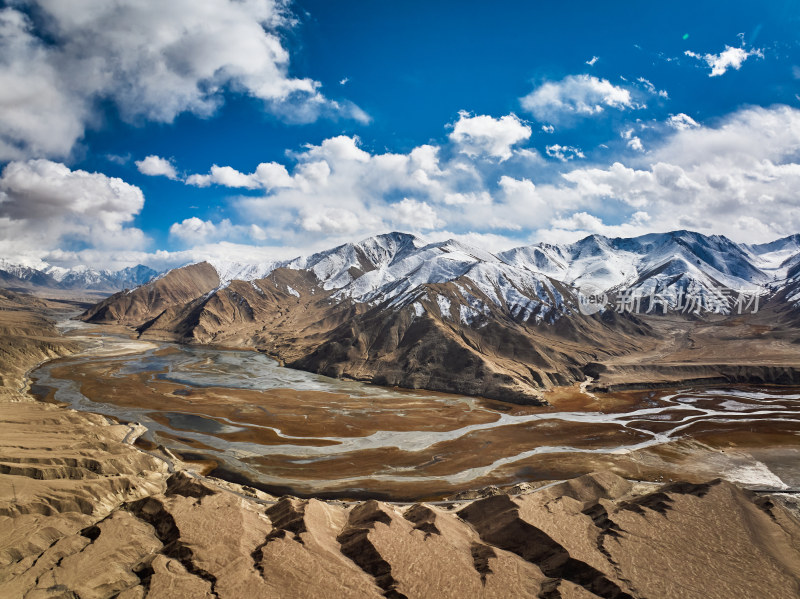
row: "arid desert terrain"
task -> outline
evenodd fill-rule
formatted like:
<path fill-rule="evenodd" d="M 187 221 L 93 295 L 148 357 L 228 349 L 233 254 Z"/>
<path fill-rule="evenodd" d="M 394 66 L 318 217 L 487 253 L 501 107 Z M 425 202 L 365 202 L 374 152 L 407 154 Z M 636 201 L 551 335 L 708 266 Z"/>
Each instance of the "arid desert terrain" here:
<path fill-rule="evenodd" d="M 312 597 L 512 597 L 795 597 L 800 591 L 800 525 L 796 497 L 790 493 L 749 491 L 736 484 L 694 472 L 689 482 L 679 482 L 677 467 L 670 482 L 626 480 L 614 470 L 634 479 L 616 459 L 597 460 L 603 471 L 552 484 L 542 482 L 456 493 L 447 501 L 326 500 L 271 495 L 251 487 L 201 475 L 207 464 L 184 462 L 163 446 L 142 450 L 131 443 L 144 432 L 142 426 L 38 400 L 27 394 L 26 372 L 44 360 L 86 350 L 87 341 L 62 335 L 50 319 L 73 308 L 6 292 L 3 297 L 3 401 L 0 422 L 0 594 L 4 597 Z M 454 405 L 458 426 L 486 425 L 496 417 L 490 401 L 477 408 Z M 420 401 L 410 397 L 402 425 L 424 430 L 440 426 Z M 117 391 L 119 401 L 147 408 L 148 387 L 132 376 Z M 271 402 L 294 436 L 315 437 L 314 425 L 292 421 L 279 393 Z M 370 428 L 369 421 L 353 413 L 335 416 L 325 434 L 346 436 L 348 427 Z M 591 398 L 572 389 L 549 399 L 559 410 L 579 412 Z M 730 450 L 725 432 L 708 430 L 704 443 Z M 173 393 L 178 386 L 165 380 L 158 392 L 188 402 L 193 396 Z M 602 406 L 613 414 L 626 400 L 606 397 Z M 96 356 L 93 368 L 106 369 L 117 355 Z M 211 390 L 196 401 L 219 405 Z M 328 478 L 342 477 L 346 463 L 327 473 Z M 211 416 L 229 417 L 235 401 Z M 403 428 L 384 421 L 379 428 Z M 470 452 L 455 445 L 453 454 Z"/>

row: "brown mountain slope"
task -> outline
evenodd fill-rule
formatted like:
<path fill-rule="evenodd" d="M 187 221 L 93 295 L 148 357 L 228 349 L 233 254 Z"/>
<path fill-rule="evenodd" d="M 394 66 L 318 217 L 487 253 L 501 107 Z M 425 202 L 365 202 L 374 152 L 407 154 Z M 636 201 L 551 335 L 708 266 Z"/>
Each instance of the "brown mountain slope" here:
<path fill-rule="evenodd" d="M 182 305 L 208 293 L 217 287 L 220 282 L 216 271 L 209 263 L 203 262 L 171 271 L 164 276 L 134 290 L 118 292 L 99 303 L 84 313 L 82 317 L 86 322 L 101 323 L 117 323 L 137 326 L 159 316 L 165 309 L 178 305 Z"/>
<path fill-rule="evenodd" d="M 16 390 L 23 386 L 26 371 L 43 361 L 71 353 L 78 348 L 76 344 L 62 338 L 53 321 L 45 315 L 51 309 L 73 310 L 77 307 L 66 303 L 62 304 L 37 298 L 27 294 L 18 293 L 0 288 L 0 396 L 10 390 Z"/>
<path fill-rule="evenodd" d="M 503 307 L 494 305 L 478 289 L 469 288 L 473 296 L 483 300 L 488 312 L 479 322 L 468 324 L 456 316 L 464 300 L 457 286 L 467 287 L 467 279 L 448 283 L 427 285 L 419 288 L 416 302 L 398 309 L 383 304 L 371 308 L 332 330 L 322 344 L 307 355 L 288 364 L 294 367 L 386 385 L 454 392 L 520 402 L 532 401 L 542 388 L 584 380 L 582 366 L 605 355 L 630 351 L 647 341 L 633 320 L 623 318 L 619 327 L 610 326 L 619 320 L 610 312 L 605 320 L 574 314 L 555 323 L 539 325 L 513 318 Z M 438 298 L 447 298 L 450 310 L 443 310 Z"/>
<path fill-rule="evenodd" d="M 686 381 L 696 384 L 754 383 L 797 384 L 800 379 L 800 346 L 797 341 L 798 310 L 789 300 L 794 290 L 783 291 L 764 301 L 757 313 L 697 316 L 676 311 L 665 314 L 618 313 L 613 293 L 607 310 L 588 316 L 578 311 L 575 289 L 541 275 L 539 289 L 527 288 L 510 278 L 476 283 L 469 272 L 446 283 L 430 283 L 404 288 L 406 281 L 400 278 L 370 301 L 352 301 L 347 288 L 328 289 L 312 270 L 277 269 L 263 279 L 254 282 L 234 281 L 215 290 L 209 264 L 193 266 L 207 281 L 189 285 L 195 270 L 180 269 L 129 294 L 118 294 L 83 315 L 89 322 L 114 322 L 133 326 L 145 337 L 193 343 L 258 349 L 295 368 L 377 384 L 476 395 L 520 403 L 541 401 L 541 390 L 595 378 L 594 390 L 672 386 Z M 351 276 L 367 276 L 353 266 Z"/>
<path fill-rule="evenodd" d="M 312 272 L 281 268 L 257 282 L 234 281 L 211 294 L 196 297 L 182 304 L 162 290 L 173 282 L 167 277 L 132 293 L 136 298 L 118 295 L 84 316 L 90 322 L 119 322 L 137 327 L 142 336 L 194 343 L 253 348 L 264 351 L 292 367 L 384 385 L 462 393 L 517 402 L 537 402 L 542 388 L 585 380 L 581 367 L 600 358 L 634 351 L 652 344 L 646 325 L 632 317 L 609 312 L 604 315 L 588 317 L 575 312 L 552 323 L 537 322 L 538 312 L 531 313 L 526 320 L 513 316 L 507 306 L 496 304 L 465 276 L 449 283 L 423 285 L 414 291 L 414 301 L 393 305 L 393 299 L 377 305 L 353 302 L 321 287 Z M 461 310 L 469 307 L 463 290 L 482 311 L 478 319 L 466 321 Z M 138 298 L 157 297 L 161 312 L 155 315 L 155 300 L 143 305 Z M 563 295 L 569 292 L 556 283 Z"/>

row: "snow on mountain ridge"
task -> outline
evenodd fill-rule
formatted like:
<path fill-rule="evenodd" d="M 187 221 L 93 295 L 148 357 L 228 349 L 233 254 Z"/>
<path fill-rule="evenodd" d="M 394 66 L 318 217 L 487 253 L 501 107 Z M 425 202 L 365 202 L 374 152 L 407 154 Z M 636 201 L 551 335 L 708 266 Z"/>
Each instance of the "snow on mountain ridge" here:
<path fill-rule="evenodd" d="M 569 267 L 568 260 L 564 254 L 561 246 L 555 246 L 548 244 L 540 244 L 536 246 L 526 246 L 515 248 L 499 253 L 498 257 L 504 262 L 513 266 L 534 271 L 561 280 Z"/>
<path fill-rule="evenodd" d="M 780 259 L 786 271 L 792 264 L 800 264 L 800 235 L 757 246 L 738 244 L 723 236 L 707 236 L 689 231 L 675 231 L 667 233 L 654 233 L 632 238 L 614 238 L 592 235 L 571 244 L 537 244 L 515 248 L 495 254 L 457 240 L 429 243 L 413 235 L 395 232 L 372 237 L 288 261 L 251 264 L 211 261 L 225 286 L 232 279 L 256 280 L 281 267 L 314 272 L 320 286 L 333 293 L 333 299 L 378 305 L 387 302 L 393 308 L 403 307 L 426 296 L 425 285 L 469 281 L 467 287 L 459 286 L 465 304 L 483 313 L 474 306 L 476 293 L 514 318 L 550 318 L 570 312 L 576 304 L 575 296 L 562 297 L 556 282 L 578 289 L 590 285 L 605 292 L 622 294 L 632 290 L 641 295 L 660 293 L 673 306 L 690 292 L 713 298 L 724 287 L 729 294 L 747 289 L 763 294 L 775 281 L 775 273 L 766 268 Z M 436 293 L 427 298 L 436 304 Z M 449 301 L 463 301 L 452 297 Z"/>
<path fill-rule="evenodd" d="M 251 281 L 264 278 L 277 268 L 289 262 L 246 263 L 217 260 L 208 260 L 207 262 L 215 269 L 220 279 L 221 285 L 226 285 L 235 280 Z"/>
<path fill-rule="evenodd" d="M 398 255 L 390 262 L 360 276 L 349 285 L 341 289 L 336 297 L 349 297 L 357 301 L 371 303 L 379 303 L 425 284 L 450 282 L 461 276 L 478 263 L 484 263 L 482 258 L 495 263 L 500 263 L 500 259 L 488 252 L 451 240 L 443 242 L 432 243 Z"/>
<path fill-rule="evenodd" d="M 593 235 L 569 245 L 540 244 L 515 248 L 496 255 L 456 240 L 426 244 L 414 235 L 395 233 L 376 236 L 289 261 L 252 265 L 212 262 L 224 282 L 237 278 L 248 280 L 265 277 L 277 267 L 311 270 L 326 290 L 338 290 L 336 298 L 348 297 L 360 302 L 379 303 L 424 284 L 447 282 L 480 270 L 475 266 L 492 263 L 509 273 L 525 271 L 540 285 L 543 278 L 550 278 L 578 288 L 588 284 L 606 291 L 632 286 L 641 287 L 650 273 L 663 273 L 682 264 L 687 277 L 700 277 L 703 287 L 720 284 L 733 288 L 766 285 L 772 278 L 751 263 L 749 253 L 726 238 L 719 236 L 704 236 L 686 230 L 663 234 L 651 234 L 629 239 Z M 483 291 L 494 301 L 500 300 L 494 288 L 488 287 Z M 519 273 L 509 276 L 519 279 Z"/>
<path fill-rule="evenodd" d="M 105 270 L 99 270 L 83 265 L 68 268 L 52 265 L 42 262 L 35 268 L 30 266 L 15 264 L 5 260 L 0 260 L 0 270 L 35 285 L 66 289 L 83 289 L 116 290 L 128 287 L 137 287 L 148 282 L 158 273 L 154 269 L 141 265 L 122 269 L 117 271 Z"/>
<path fill-rule="evenodd" d="M 42 268 L 36 268 L 25 265 L 12 263 L 4 259 L 0 259 L 0 270 L 4 271 L 14 276 L 23 280 L 28 280 L 36 273 L 44 272 L 43 268 L 49 266 L 44 263 Z"/>
<path fill-rule="evenodd" d="M 422 244 L 422 240 L 410 234 L 394 232 L 367 238 L 357 243 L 347 243 L 325 251 L 314 254 L 306 258 L 297 258 L 287 265 L 287 268 L 311 270 L 323 284 L 323 288 L 327 290 L 343 288 L 354 281 L 353 272 L 368 272 L 385 267 L 414 251 Z"/>
<path fill-rule="evenodd" d="M 786 278 L 793 263 L 797 261 L 800 254 L 800 234 L 795 234 L 765 244 L 743 245 L 743 249 L 749 252 L 754 262 L 758 267 L 772 275 L 773 279 L 777 280 Z"/>
<path fill-rule="evenodd" d="M 529 267 L 567 284 L 579 288 L 584 285 L 591 285 L 606 291 L 618 290 L 641 285 L 650 273 L 660 272 L 673 261 L 698 266 L 705 276 L 731 288 L 763 287 L 773 278 L 753 264 L 750 253 L 724 236 L 706 236 L 688 231 L 675 231 L 668 233 L 655 233 L 633 238 L 609 238 L 598 235 L 589 236 L 572 244 L 556 246 L 544 244 L 512 249 L 499 255 L 510 264 L 520 265 L 529 257 L 534 258 L 534 265 Z"/>

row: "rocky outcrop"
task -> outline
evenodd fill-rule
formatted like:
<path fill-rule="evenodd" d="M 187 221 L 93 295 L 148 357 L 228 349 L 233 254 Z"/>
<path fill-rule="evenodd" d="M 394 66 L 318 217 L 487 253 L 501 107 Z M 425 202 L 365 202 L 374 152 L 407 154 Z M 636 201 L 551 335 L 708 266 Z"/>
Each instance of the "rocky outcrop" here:
<path fill-rule="evenodd" d="M 83 319 L 88 322 L 103 323 L 114 322 L 130 325 L 140 325 L 160 316 L 164 311 L 175 306 L 182 306 L 208 293 L 217 287 L 220 282 L 217 272 L 210 264 L 203 262 L 171 271 L 147 284 L 130 291 L 118 292 L 89 309 L 83 315 Z"/>
<path fill-rule="evenodd" d="M 78 344 L 65 339 L 58 333 L 53 320 L 45 314 L 51 306 L 51 302 L 0 288 L 0 399 L 17 401 L 25 397 L 17 392 L 25 385 L 25 374 L 29 369 L 46 360 L 70 354 L 79 348 Z M 62 310 L 71 308 L 70 304 L 61 304 L 57 306 Z"/>
<path fill-rule="evenodd" d="M 733 596 L 795 597 L 800 589 L 800 522 L 777 500 L 756 502 L 751 494 L 721 480 L 701 485 L 673 484 L 634 494 L 632 485 L 608 473 L 588 476 L 517 497 L 503 495 L 442 505 L 421 504 L 395 505 L 377 501 L 342 503 L 288 497 L 260 502 L 180 472 L 153 486 L 142 485 L 91 511 L 65 505 L 34 518 L 0 516 L 6 533 L 0 542 L 0 593 L 4 597 L 62 596 L 143 598 L 148 597 L 290 598 L 311 596 L 425 599 L 480 597 L 726 598 Z"/>
<path fill-rule="evenodd" d="M 792 364 L 780 365 L 734 364 L 631 364 L 606 366 L 602 364 L 592 363 L 582 369 L 588 375 L 596 380 L 587 386 L 587 390 L 597 392 L 608 392 L 628 390 L 666 388 L 681 385 L 701 386 L 743 384 L 796 386 L 800 385 L 800 367 Z"/>

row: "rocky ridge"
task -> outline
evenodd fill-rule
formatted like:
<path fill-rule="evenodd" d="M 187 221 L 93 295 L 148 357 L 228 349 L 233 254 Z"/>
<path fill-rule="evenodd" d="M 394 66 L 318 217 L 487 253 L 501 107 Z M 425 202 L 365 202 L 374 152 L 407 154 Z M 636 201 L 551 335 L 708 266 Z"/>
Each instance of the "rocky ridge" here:
<path fill-rule="evenodd" d="M 680 231 L 628 239 L 610 239 L 595 235 L 570 245 L 533 245 L 495 254 L 454 241 L 428 243 L 409 234 L 392 233 L 341 246 L 305 258 L 260 265 L 203 262 L 174 270 L 135 290 L 114 294 L 82 315 L 87 322 L 125 324 L 144 337 L 263 350 L 290 367 L 380 384 L 461 393 L 524 403 L 540 401 L 542 389 L 582 381 L 599 370 L 590 364 L 615 365 L 628 357 L 649 355 L 657 363 L 684 346 L 697 349 L 689 361 L 706 369 L 703 378 L 728 381 L 731 362 L 706 351 L 726 329 L 753 346 L 747 354 L 758 366 L 765 339 L 782 339 L 777 365 L 793 369 L 798 357 L 790 337 L 797 323 L 797 265 L 800 254 L 795 236 L 764 245 L 738 245 L 723 237 Z M 602 294 L 608 303 L 595 314 L 581 308 L 586 289 Z M 759 303 L 760 315 L 738 314 L 737 293 Z M 643 299 L 636 309 L 618 310 L 621 295 L 636 293 Z M 640 379 L 643 385 L 675 381 L 653 371 Z M 718 328 L 697 335 L 697 322 Z M 771 337 L 756 327 L 771 327 Z M 696 302 L 687 311 L 686 298 Z"/>

